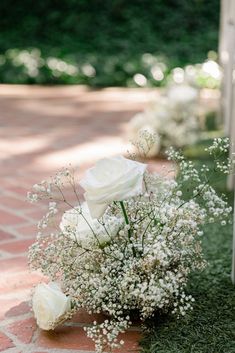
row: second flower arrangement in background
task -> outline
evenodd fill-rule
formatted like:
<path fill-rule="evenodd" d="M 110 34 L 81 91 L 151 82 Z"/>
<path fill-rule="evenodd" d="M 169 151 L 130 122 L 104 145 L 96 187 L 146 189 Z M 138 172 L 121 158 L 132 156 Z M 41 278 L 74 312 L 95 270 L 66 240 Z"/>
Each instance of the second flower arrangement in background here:
<path fill-rule="evenodd" d="M 195 143 L 198 139 L 199 135 L 199 121 L 198 117 L 199 113 L 199 91 L 194 87 L 184 83 L 185 84 L 176 84 L 169 86 L 164 95 L 163 94 L 150 103 L 148 108 L 144 111 L 135 115 L 129 123 L 128 132 L 130 138 L 136 141 L 143 141 L 142 135 L 147 131 L 149 133 L 154 135 L 154 142 L 151 149 L 147 148 L 148 152 L 146 156 L 151 157 L 156 156 L 166 151 L 166 149 L 172 146 L 179 148 Z M 145 151 L 145 146 L 142 146 L 142 150 Z"/>

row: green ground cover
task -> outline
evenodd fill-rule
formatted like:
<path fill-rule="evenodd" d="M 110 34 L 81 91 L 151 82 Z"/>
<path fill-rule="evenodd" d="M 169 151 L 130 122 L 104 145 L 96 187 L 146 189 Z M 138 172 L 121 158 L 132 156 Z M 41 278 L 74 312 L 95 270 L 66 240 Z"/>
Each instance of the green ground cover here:
<path fill-rule="evenodd" d="M 232 238 L 232 225 L 221 226 L 220 224 L 204 225 L 203 247 L 206 259 L 209 263 L 207 268 L 201 273 L 194 273 L 191 277 L 188 290 L 195 297 L 194 310 L 183 319 L 177 320 L 169 317 L 156 318 L 154 324 L 149 325 L 149 329 L 142 343 L 144 353 L 235 353 L 235 288 L 232 284 L 230 274 L 231 274 Z M 190 157 L 194 156 L 197 161 L 198 166 L 210 162 L 205 154 L 202 154 L 202 143 L 195 147 L 189 148 L 186 152 Z M 218 181 L 216 176 L 212 175 L 211 179 L 214 185 L 219 191 L 227 194 L 231 206 L 233 202 L 233 196 L 231 192 L 226 191 L 226 183 L 225 179 Z"/>
<path fill-rule="evenodd" d="M 133 78 L 137 73 L 145 76 L 149 85 L 164 85 L 168 74 L 173 67 L 202 62 L 206 57 L 209 50 L 217 51 L 218 39 L 219 15 L 219 0 L 137 0 L 133 1 L 117 0 L 81 0 L 51 1 L 43 0 L 36 2 L 29 0 L 1 0 L 0 5 L 1 20 L 0 25 L 0 81 L 11 83 L 45 83 L 49 84 L 68 83 L 81 83 L 93 86 L 133 86 L 137 84 Z M 159 80 L 158 67 L 164 72 L 164 78 Z"/>

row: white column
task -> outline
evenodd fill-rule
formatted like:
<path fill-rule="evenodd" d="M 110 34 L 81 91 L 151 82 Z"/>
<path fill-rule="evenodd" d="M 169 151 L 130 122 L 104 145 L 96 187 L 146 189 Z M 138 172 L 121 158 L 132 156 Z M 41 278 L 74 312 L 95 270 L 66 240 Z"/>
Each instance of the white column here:
<path fill-rule="evenodd" d="M 221 102 L 222 106 L 222 114 L 224 119 L 225 127 L 225 131 L 226 135 L 230 136 L 231 126 L 231 119 L 233 100 L 233 94 L 232 90 L 233 82 L 234 60 L 235 50 L 235 0 L 221 0 L 220 36 L 219 51 L 220 62 L 223 69 L 223 75 L 224 77 L 221 89 L 222 89 L 222 98 Z"/>
<path fill-rule="evenodd" d="M 228 63 L 229 59 L 228 44 L 228 19 L 230 0 L 221 0 L 220 13 L 220 20 L 219 43 L 219 63 L 222 68 L 223 72 L 223 78 L 221 86 L 221 109 L 220 113 L 222 118 L 224 122 L 224 126 L 225 134 L 229 136 L 229 122 L 227 119 L 228 114 L 227 113 L 226 102 L 228 87 L 227 79 L 228 75 Z"/>
<path fill-rule="evenodd" d="M 232 243 L 233 248 L 232 259 L 232 266 L 231 279 L 233 284 L 235 284 L 235 213 L 234 211 L 233 227 L 233 245 Z M 234 198 L 234 210 L 235 208 L 235 196 Z"/>
<path fill-rule="evenodd" d="M 223 70 L 222 97 L 221 103 L 222 111 L 225 127 L 225 134 L 230 137 L 231 141 L 230 157 L 232 156 L 232 152 L 235 151 L 235 0 L 221 0 L 220 36 L 220 43 L 219 48 L 220 60 Z M 233 283 L 235 284 L 235 196 L 234 199 L 234 216 L 233 239 L 233 248 L 232 269 L 231 278 Z M 228 178 L 228 187 L 230 190 L 234 189 L 234 176 L 230 175 Z"/>
<path fill-rule="evenodd" d="M 235 152 L 235 86 L 233 81 L 232 92 L 232 105 L 230 121 L 230 136 L 231 140 L 230 157 L 232 157 L 232 153 Z M 233 284 L 235 284 L 235 192 L 234 194 L 234 214 L 233 233 L 233 249 L 232 268 L 232 272 L 231 276 Z M 234 189 L 235 182 L 234 175 L 231 174 L 228 179 L 228 186 L 230 190 Z"/>

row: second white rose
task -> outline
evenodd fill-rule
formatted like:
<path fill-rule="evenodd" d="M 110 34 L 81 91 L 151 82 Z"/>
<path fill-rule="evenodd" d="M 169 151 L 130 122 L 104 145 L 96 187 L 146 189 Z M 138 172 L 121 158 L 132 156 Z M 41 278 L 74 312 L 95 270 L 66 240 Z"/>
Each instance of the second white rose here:
<path fill-rule="evenodd" d="M 107 216 L 104 221 L 105 227 L 96 219 L 92 219 L 86 202 L 84 202 L 80 207 L 76 207 L 72 209 L 67 210 L 63 216 L 60 224 L 60 228 L 65 235 L 67 235 L 78 242 L 84 248 L 97 245 L 97 241 L 102 246 L 109 242 L 111 238 L 115 237 L 122 223 L 120 218 L 115 217 Z"/>

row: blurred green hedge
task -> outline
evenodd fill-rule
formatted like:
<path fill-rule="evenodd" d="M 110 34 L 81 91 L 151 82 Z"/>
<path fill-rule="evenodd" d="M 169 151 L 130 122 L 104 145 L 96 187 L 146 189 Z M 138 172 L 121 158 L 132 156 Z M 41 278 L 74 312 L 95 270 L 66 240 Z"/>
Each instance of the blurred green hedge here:
<path fill-rule="evenodd" d="M 160 77 L 155 79 L 151 69 L 155 63 L 161 63 L 160 67 L 166 78 L 168 72 L 174 67 L 204 61 L 209 50 L 217 50 L 219 17 L 219 0 L 103 0 L 41 0 L 35 2 L 31 0 L 1 0 L 0 5 L 1 20 L 0 25 L 0 82 L 19 83 L 84 83 L 93 86 L 108 86 L 113 85 L 130 86 L 135 85 L 134 75 L 139 74 L 144 76 L 151 85 L 163 85 L 166 81 Z"/>

